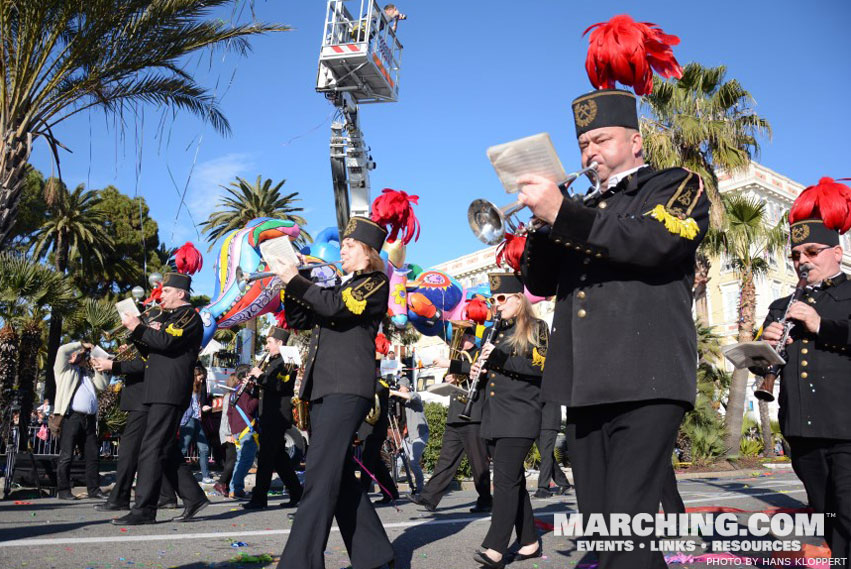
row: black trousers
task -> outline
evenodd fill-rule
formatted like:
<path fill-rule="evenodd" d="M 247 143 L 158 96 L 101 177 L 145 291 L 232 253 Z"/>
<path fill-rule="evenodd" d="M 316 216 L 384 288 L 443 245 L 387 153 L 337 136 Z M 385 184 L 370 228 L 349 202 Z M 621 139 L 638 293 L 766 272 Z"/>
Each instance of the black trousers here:
<path fill-rule="evenodd" d="M 482 545 L 505 555 L 510 541 L 512 529 L 516 530 L 518 542 L 523 546 L 535 543 L 537 540 L 530 498 L 525 485 L 525 472 L 524 461 L 535 439 L 527 438 L 500 438 L 488 441 L 488 445 L 492 452 L 494 476 L 493 480 L 494 490 L 491 525 Z"/>
<path fill-rule="evenodd" d="M 95 494 L 99 489 L 99 475 L 98 464 L 99 458 L 96 427 L 97 415 L 89 415 L 72 411 L 63 421 L 59 444 L 59 454 L 57 466 L 57 492 L 67 492 L 71 491 L 70 468 L 75 446 L 82 448 L 85 460 L 85 473 L 87 490 L 89 494 Z"/>
<path fill-rule="evenodd" d="M 267 495 L 271 482 L 273 472 L 277 472 L 285 487 L 290 498 L 298 499 L 302 493 L 302 488 L 291 459 L 286 451 L 285 433 L 289 425 L 285 423 L 269 422 L 264 423 L 261 416 L 259 447 L 255 485 L 251 498 L 252 503 L 267 504 Z"/>
<path fill-rule="evenodd" d="M 155 519 L 161 488 L 162 478 L 165 473 L 173 487 L 186 490 L 186 494 L 182 495 L 186 504 L 193 504 L 206 498 L 203 491 L 189 472 L 179 448 L 177 440 L 177 430 L 183 411 L 174 405 L 153 403 L 145 405 L 148 415 L 138 460 L 138 470 L 135 503 L 131 511 L 135 515 Z M 185 474 L 179 475 L 181 462 L 185 470 Z M 187 473 L 192 482 L 186 478 Z"/>
<path fill-rule="evenodd" d="M 662 510 L 667 514 L 674 513 L 685 513 L 686 509 L 683 501 L 678 491 L 676 476 L 672 464 L 665 477 L 662 488 L 661 499 Z"/>
<path fill-rule="evenodd" d="M 541 458 L 540 470 L 538 480 L 538 488 L 548 490 L 550 480 L 553 480 L 557 486 L 564 487 L 571 486 L 560 466 L 555 460 L 554 451 L 558 430 L 542 429 L 537 440 L 538 447 Z"/>
<path fill-rule="evenodd" d="M 230 483 L 236 463 L 237 451 L 234 443 L 224 442 L 222 446 L 223 448 L 225 457 L 223 470 L 219 478 L 219 483 L 223 485 L 225 488 L 229 488 Z M 226 420 L 224 416 L 222 420 Z"/>
<path fill-rule="evenodd" d="M 671 458 L 678 428 L 685 412 L 684 403 L 656 400 L 650 401 L 568 408 L 566 430 L 579 510 L 585 517 L 596 512 L 605 516 L 616 513 L 635 515 L 642 513 L 654 515 L 658 512 L 663 486 L 671 471 Z M 652 552 L 646 543 L 642 549 L 639 545 L 643 538 L 636 538 L 635 550 L 628 552 L 624 551 L 598 552 L 599 569 L 642 569 L 667 567 L 662 552 Z M 589 535 L 586 539 L 597 539 Z"/>
<path fill-rule="evenodd" d="M 183 454 L 180 440 L 176 437 L 168 443 L 163 464 L 163 473 L 160 492 L 160 501 L 176 502 L 178 495 L 185 505 L 193 504 L 206 500 L 206 495 L 203 490 L 193 476 L 191 469 L 187 463 Z"/>
<path fill-rule="evenodd" d="M 386 437 L 387 430 L 386 425 L 381 430 L 377 425 L 371 434 L 364 440 L 361 457 L 361 461 L 366 469 L 373 474 L 380 485 L 390 492 L 393 499 L 399 499 L 399 494 L 398 489 L 381 455 L 381 449 Z M 360 481 L 361 485 L 365 492 L 368 492 L 373 482 L 372 478 L 365 472 L 361 472 Z M 380 489 L 382 494 L 385 492 Z"/>
<path fill-rule="evenodd" d="M 422 499 L 436 507 L 446 493 L 460 465 L 464 452 L 470 461 L 474 484 L 478 494 L 477 505 L 485 507 L 491 506 L 493 502 L 490 485 L 490 475 L 487 444 L 480 436 L 480 422 L 458 424 L 447 424 L 444 431 L 441 449 L 439 457 L 431 477 L 421 493 Z"/>
<path fill-rule="evenodd" d="M 830 547 L 834 559 L 851 557 L 851 441 L 835 439 L 788 437 L 787 440 L 790 444 L 793 469 L 804 485 L 807 492 L 809 505 L 817 513 L 832 513 L 836 516 L 825 516 L 825 539 Z"/>
<path fill-rule="evenodd" d="M 390 561 L 394 558 L 393 550 L 378 515 L 355 475 L 355 465 L 352 455 L 352 441 L 356 431 L 372 406 L 372 401 L 355 395 L 334 394 L 312 402 L 311 413 L 311 444 L 306 460 L 304 495 L 300 503 L 291 532 L 278 565 L 278 569 L 325 569 L 324 555 L 333 519 L 335 517 L 354 569 L 372 569 Z"/>
<path fill-rule="evenodd" d="M 125 507 L 130 505 L 131 492 L 138 464 L 138 458 L 147 422 L 147 410 L 135 410 L 129 412 L 127 422 L 121 436 L 115 483 L 107 501 L 114 505 Z"/>

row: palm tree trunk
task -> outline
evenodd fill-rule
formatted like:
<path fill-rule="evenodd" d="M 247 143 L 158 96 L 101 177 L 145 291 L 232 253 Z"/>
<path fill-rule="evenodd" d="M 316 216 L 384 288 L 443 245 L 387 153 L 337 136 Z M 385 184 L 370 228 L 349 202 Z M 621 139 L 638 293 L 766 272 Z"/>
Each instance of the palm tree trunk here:
<path fill-rule="evenodd" d="M 31 149 L 31 136 L 19 137 L 13 128 L 7 133 L 0 133 L 0 251 L 2 249 L 16 218 L 18 206 L 26 177 L 26 171 Z"/>
<path fill-rule="evenodd" d="M 768 405 L 764 400 L 759 400 L 758 404 L 760 419 L 760 426 L 764 447 L 763 454 L 767 457 L 775 457 L 773 434 L 771 430 L 771 425 Z"/>
<path fill-rule="evenodd" d="M 63 319 L 60 313 L 52 309 L 51 314 L 48 338 L 47 364 L 44 397 L 50 399 L 52 403 L 55 398 L 56 384 L 53 370 L 56 356 L 61 340 Z M 63 276 L 67 267 L 68 247 L 68 243 L 62 234 L 57 236 L 56 247 L 56 268 Z"/>
<path fill-rule="evenodd" d="M 728 456 L 737 456 L 739 452 L 745 398 L 749 373 L 748 369 L 737 369 L 733 372 L 725 417 L 726 437 L 725 444 Z M 742 291 L 741 289 L 738 325 L 738 342 L 748 342 L 753 340 L 753 332 L 755 319 L 756 295 L 754 278 L 751 270 L 745 269 L 740 276 Z"/>
<path fill-rule="evenodd" d="M 37 361 L 38 351 L 41 344 L 41 325 L 39 320 L 33 320 L 24 324 L 21 331 L 20 342 L 18 384 L 18 391 L 20 396 L 21 406 L 19 423 L 21 436 L 20 438 L 19 451 L 26 452 L 31 441 L 28 435 L 29 422 L 34 403 L 37 374 Z"/>
<path fill-rule="evenodd" d="M 698 253 L 695 263 L 694 293 L 695 305 L 695 311 L 697 319 L 704 323 L 709 323 L 709 318 L 706 292 L 709 278 L 708 275 L 711 264 L 705 254 Z"/>

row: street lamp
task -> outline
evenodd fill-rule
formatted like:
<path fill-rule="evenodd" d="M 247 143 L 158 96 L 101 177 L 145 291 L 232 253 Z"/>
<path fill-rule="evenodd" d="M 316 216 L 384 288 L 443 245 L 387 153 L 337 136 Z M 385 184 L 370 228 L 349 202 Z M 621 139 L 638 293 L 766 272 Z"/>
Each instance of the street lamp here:
<path fill-rule="evenodd" d="M 148 281 L 151 287 L 155 289 L 157 285 L 163 281 L 163 275 L 158 272 L 154 272 L 150 274 Z"/>
<path fill-rule="evenodd" d="M 140 286 L 136 286 L 131 289 L 131 294 L 134 299 L 138 302 L 139 301 L 144 297 L 145 293 L 144 289 Z"/>

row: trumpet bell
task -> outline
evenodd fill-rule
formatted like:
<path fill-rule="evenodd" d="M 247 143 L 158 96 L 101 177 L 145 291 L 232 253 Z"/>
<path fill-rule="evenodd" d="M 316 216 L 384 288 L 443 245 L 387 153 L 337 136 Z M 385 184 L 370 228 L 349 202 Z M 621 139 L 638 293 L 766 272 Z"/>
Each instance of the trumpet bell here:
<path fill-rule="evenodd" d="M 489 201 L 484 199 L 476 199 L 470 205 L 468 209 L 468 223 L 475 236 L 484 243 L 491 246 L 499 244 L 504 238 L 508 221 L 507 217 L 502 210 Z"/>

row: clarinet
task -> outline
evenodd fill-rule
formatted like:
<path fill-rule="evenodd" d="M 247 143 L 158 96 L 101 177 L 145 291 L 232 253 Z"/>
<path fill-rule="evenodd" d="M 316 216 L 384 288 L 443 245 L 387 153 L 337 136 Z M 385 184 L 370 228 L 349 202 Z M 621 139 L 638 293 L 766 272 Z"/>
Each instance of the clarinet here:
<path fill-rule="evenodd" d="M 230 404 L 234 406 L 243 393 L 249 388 L 253 389 L 256 384 L 256 379 L 250 379 L 240 384 L 238 389 L 231 394 Z M 270 358 L 270 354 L 268 351 L 257 367 L 262 371 L 263 371 Z"/>
<path fill-rule="evenodd" d="M 470 376 L 470 383 L 463 412 L 459 414 L 459 418 L 466 421 L 471 420 L 472 410 L 474 399 L 478 390 L 479 377 L 482 369 L 487 362 L 487 357 L 480 361 L 480 365 L 479 372 Z M 483 342 L 483 346 L 491 343 L 498 329 L 502 319 L 499 313 L 495 317 L 492 325 L 488 333 L 487 340 Z"/>
<path fill-rule="evenodd" d="M 779 321 L 784 329 L 783 333 L 777 344 L 777 352 L 785 361 L 786 355 L 786 343 L 794 324 L 788 321 L 788 314 L 791 307 L 796 301 L 800 301 L 805 291 L 809 270 L 803 267 L 800 272 L 800 278 L 786 308 L 783 318 Z M 775 399 L 773 392 L 775 382 L 784 366 L 777 364 L 768 367 L 768 371 L 764 376 L 759 386 L 754 392 L 756 398 L 769 403 Z"/>

